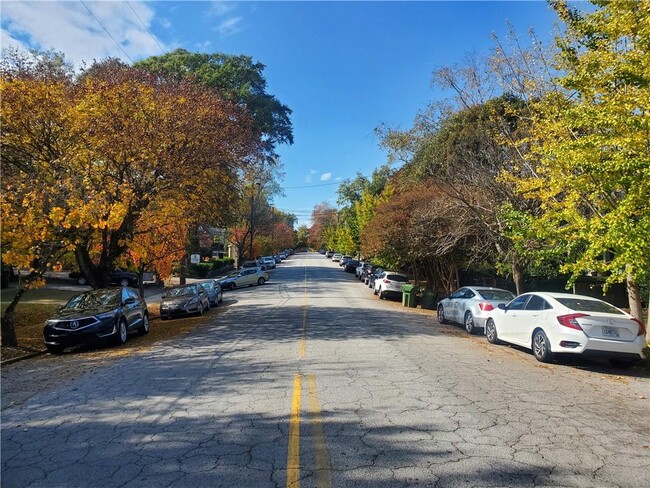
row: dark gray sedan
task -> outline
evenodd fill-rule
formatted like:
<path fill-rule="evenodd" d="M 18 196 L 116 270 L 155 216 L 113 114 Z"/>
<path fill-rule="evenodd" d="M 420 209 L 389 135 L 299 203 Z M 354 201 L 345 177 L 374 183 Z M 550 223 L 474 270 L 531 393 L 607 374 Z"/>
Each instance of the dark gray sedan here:
<path fill-rule="evenodd" d="M 198 283 L 190 283 L 192 284 L 179 285 L 166 289 L 162 297 L 160 305 L 160 314 L 162 321 L 176 316 L 194 314 L 202 315 L 202 313 L 210 308 L 210 303 L 208 294 L 202 285 Z"/>

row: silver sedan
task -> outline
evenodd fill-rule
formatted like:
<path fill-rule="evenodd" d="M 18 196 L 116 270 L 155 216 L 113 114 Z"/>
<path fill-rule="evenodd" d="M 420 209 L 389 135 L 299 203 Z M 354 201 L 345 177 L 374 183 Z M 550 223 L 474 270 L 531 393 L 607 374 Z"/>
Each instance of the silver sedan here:
<path fill-rule="evenodd" d="M 511 301 L 515 296 L 509 291 L 497 288 L 487 287 L 462 287 L 451 295 L 451 296 L 440 301 L 438 305 L 438 321 L 442 324 L 451 322 L 463 324 L 466 330 L 470 334 L 479 333 L 479 329 L 485 330 L 485 324 L 488 317 L 488 313 L 496 308 L 500 304 L 505 304 Z"/>

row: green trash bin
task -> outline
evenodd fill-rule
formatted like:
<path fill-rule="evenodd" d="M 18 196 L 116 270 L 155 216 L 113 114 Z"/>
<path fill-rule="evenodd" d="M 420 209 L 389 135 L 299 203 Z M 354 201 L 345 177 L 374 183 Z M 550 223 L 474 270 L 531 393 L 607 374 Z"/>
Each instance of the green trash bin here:
<path fill-rule="evenodd" d="M 421 308 L 425 309 L 432 310 L 436 308 L 436 296 L 431 289 L 425 289 L 422 294 L 420 301 Z"/>
<path fill-rule="evenodd" d="M 417 306 L 416 294 L 419 290 L 417 286 L 409 284 L 405 284 L 403 287 L 403 301 L 402 299 L 403 306 L 414 308 Z"/>

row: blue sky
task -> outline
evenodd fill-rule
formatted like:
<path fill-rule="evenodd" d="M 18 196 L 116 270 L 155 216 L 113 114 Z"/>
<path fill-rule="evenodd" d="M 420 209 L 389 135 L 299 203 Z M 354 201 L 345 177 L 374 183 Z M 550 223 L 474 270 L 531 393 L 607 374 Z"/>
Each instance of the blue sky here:
<path fill-rule="evenodd" d="M 323 201 L 336 202 L 337 181 L 354 177 L 357 171 L 367 175 L 386 161 L 386 154 L 380 149 L 373 129 L 382 123 L 407 129 L 417 112 L 429 103 L 446 95 L 430 86 L 433 69 L 461 62 L 467 52 L 486 53 L 494 46 L 489 33 L 505 36 L 507 20 L 525 37 L 531 26 L 542 41 L 552 39 L 555 17 L 545 2 L 149 2 L 131 1 L 125 2 L 2 2 L 2 46 L 13 45 L 60 50 L 76 64 L 115 55 L 128 62 L 181 47 L 193 51 L 245 54 L 266 65 L 267 89 L 293 110 L 294 145 L 279 148 L 286 175 L 283 181 L 286 196 L 275 198 L 276 207 L 298 214 L 299 223 L 308 223 L 312 206 Z"/>

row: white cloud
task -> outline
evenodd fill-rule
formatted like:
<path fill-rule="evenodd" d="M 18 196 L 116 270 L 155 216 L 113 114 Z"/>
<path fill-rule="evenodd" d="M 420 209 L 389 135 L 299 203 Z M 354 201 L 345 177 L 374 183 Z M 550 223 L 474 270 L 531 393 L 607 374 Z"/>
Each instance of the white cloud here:
<path fill-rule="evenodd" d="M 242 30 L 240 23 L 243 17 L 233 17 L 223 21 L 216 27 L 216 31 L 221 35 L 225 37 L 231 35 L 238 33 Z"/>
<path fill-rule="evenodd" d="M 235 9 L 236 5 L 234 2 L 222 1 L 212 1 L 209 7 L 207 13 L 210 16 L 220 17 L 224 16 L 230 12 Z"/>
<path fill-rule="evenodd" d="M 325 172 L 327 173 L 323 173 L 320 178 L 320 181 L 327 181 L 331 179 L 332 175 L 332 173 L 330 172 Z"/>
<path fill-rule="evenodd" d="M 342 178 L 341 177 L 337 177 L 336 176 L 335 181 L 337 181 L 337 182 L 342 180 Z"/>
<path fill-rule="evenodd" d="M 211 41 L 207 40 L 205 41 L 200 43 L 196 43 L 195 46 L 196 47 L 198 51 L 203 51 L 207 50 L 210 45 L 211 45 Z"/>
<path fill-rule="evenodd" d="M 166 18 L 162 17 L 158 19 L 158 22 L 163 28 L 168 29 L 172 26 L 172 24 L 170 20 Z"/>
<path fill-rule="evenodd" d="M 309 183 L 313 182 L 313 176 L 317 174 L 317 171 L 315 170 L 310 170 L 309 174 L 305 177 L 305 182 Z"/>
<path fill-rule="evenodd" d="M 117 57 L 129 61 L 122 50 L 133 60 L 157 54 L 162 54 L 161 50 L 142 24 L 150 28 L 155 12 L 147 4 L 139 2 L 128 2 L 137 14 L 137 17 L 126 2 L 85 2 L 92 14 L 79 2 L 3 2 L 2 9 L 3 32 L 2 36 L 3 46 L 6 37 L 24 39 L 27 46 L 43 50 L 52 49 L 63 52 L 68 60 L 79 66 L 82 61 L 90 63 L 95 59 L 99 60 L 108 57 Z M 100 22 L 115 40 L 106 33 Z"/>

